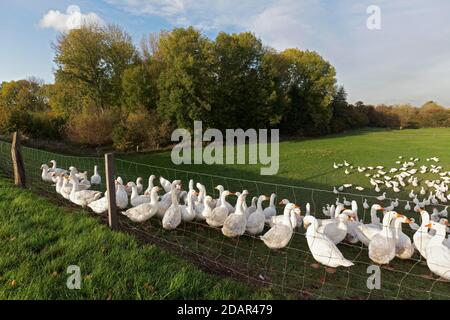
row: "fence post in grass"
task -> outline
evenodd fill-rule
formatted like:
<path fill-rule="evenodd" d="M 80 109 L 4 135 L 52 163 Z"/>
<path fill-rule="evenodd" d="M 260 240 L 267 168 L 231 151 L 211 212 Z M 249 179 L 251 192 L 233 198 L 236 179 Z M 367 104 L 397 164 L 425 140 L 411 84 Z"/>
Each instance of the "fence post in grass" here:
<path fill-rule="evenodd" d="M 118 227 L 118 221 L 116 201 L 115 177 L 114 154 L 112 153 L 106 153 L 105 156 L 105 167 L 107 191 L 108 201 L 109 201 L 108 206 L 108 222 L 111 229 L 116 230 Z"/>
<path fill-rule="evenodd" d="M 11 148 L 11 152 L 13 167 L 14 177 L 14 181 L 15 185 L 25 189 L 26 186 L 26 182 L 24 165 L 20 146 L 20 137 L 18 133 L 19 132 L 14 132 L 13 135 Z"/>

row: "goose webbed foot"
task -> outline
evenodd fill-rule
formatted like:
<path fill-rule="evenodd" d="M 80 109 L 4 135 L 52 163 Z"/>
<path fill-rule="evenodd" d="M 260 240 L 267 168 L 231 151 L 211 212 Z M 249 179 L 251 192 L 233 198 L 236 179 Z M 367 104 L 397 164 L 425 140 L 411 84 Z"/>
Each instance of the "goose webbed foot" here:
<path fill-rule="evenodd" d="M 334 268 L 329 267 L 325 268 L 325 271 L 330 274 L 334 274 L 336 273 L 336 269 Z"/>

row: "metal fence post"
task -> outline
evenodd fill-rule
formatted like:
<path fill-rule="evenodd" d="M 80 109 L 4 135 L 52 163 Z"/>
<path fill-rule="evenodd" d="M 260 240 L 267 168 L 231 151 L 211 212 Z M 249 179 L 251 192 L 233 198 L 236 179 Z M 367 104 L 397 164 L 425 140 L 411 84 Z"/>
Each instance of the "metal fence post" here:
<path fill-rule="evenodd" d="M 15 185 L 25 189 L 26 186 L 26 179 L 25 172 L 22 155 L 21 153 L 20 142 L 20 137 L 18 133 L 19 132 L 14 132 L 13 135 L 11 149 L 11 154 L 13 166 L 14 177 L 14 181 Z"/>
<path fill-rule="evenodd" d="M 118 221 L 116 201 L 115 175 L 114 154 L 112 153 L 106 153 L 105 156 L 105 170 L 108 200 L 108 220 L 110 228 L 114 230 L 118 230 Z"/>

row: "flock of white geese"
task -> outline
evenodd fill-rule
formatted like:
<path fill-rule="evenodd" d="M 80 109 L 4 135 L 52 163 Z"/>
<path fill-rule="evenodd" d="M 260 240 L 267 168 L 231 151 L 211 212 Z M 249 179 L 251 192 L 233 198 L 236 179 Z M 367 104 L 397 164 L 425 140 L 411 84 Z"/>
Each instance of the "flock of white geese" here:
<path fill-rule="evenodd" d="M 281 249 L 288 245 L 296 228 L 303 226 L 306 230 L 305 235 L 310 252 L 315 260 L 326 267 L 327 272 L 335 272 L 335 267 L 353 267 L 353 262 L 345 258 L 337 245 L 344 241 L 354 244 L 360 242 L 368 247 L 369 258 L 376 264 L 388 266 L 393 259 L 411 259 L 416 249 L 426 261 L 430 270 L 444 280 L 450 280 L 450 241 L 447 235 L 448 229 L 447 210 L 431 214 L 422 208 L 416 208 L 421 217 L 421 224 L 417 225 L 414 221 L 399 213 L 393 208 L 384 208 L 378 204 L 368 205 L 367 200 L 363 202 L 364 209 L 370 209 L 370 224 L 358 219 L 358 202 L 345 200 L 343 204 L 337 199 L 336 203 L 323 208 L 323 213 L 329 217 L 322 220 L 311 215 L 309 202 L 305 207 L 306 214 L 302 215 L 300 207 L 286 199 L 280 200 L 279 205 L 284 205 L 283 214 L 277 215 L 275 194 L 253 197 L 249 207 L 246 200 L 249 195 L 249 191 L 232 192 L 219 185 L 215 188 L 220 192 L 217 199 L 207 194 L 205 186 L 199 183 L 190 180 L 188 190 L 183 190 L 181 180 L 170 181 L 159 176 L 159 187 L 154 182 L 157 176 L 151 175 L 148 180 L 148 185 L 145 190 L 142 178 L 126 183 L 119 177 L 115 180 L 116 190 L 116 204 L 123 214 L 134 222 L 142 223 L 154 217 L 161 219 L 163 228 L 167 230 L 174 230 L 184 221 L 204 221 L 211 227 L 220 228 L 224 236 L 233 238 L 248 234 L 259 237 L 269 249 Z M 41 166 L 43 180 L 54 184 L 57 193 L 77 205 L 91 208 L 96 214 L 108 211 L 107 193 L 89 189 L 92 185 L 101 184 L 102 180 L 95 165 L 93 175 L 89 178 L 87 172 L 80 172 L 73 166 L 67 170 L 57 167 L 56 161 L 52 160 L 50 168 L 46 163 Z M 402 224 L 409 224 L 416 232 L 411 240 L 402 230 Z M 227 201 L 228 196 L 236 196 L 237 200 L 234 206 Z M 268 205 L 263 207 L 264 201 L 269 201 Z M 317 262 L 313 267 L 318 268 Z M 157 193 L 163 191 L 162 195 Z"/>

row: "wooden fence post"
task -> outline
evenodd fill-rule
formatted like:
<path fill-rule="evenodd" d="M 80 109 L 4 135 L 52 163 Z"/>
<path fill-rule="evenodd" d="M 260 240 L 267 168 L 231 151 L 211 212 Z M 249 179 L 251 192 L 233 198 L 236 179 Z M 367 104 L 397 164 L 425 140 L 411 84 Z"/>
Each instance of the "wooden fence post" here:
<path fill-rule="evenodd" d="M 14 177 L 14 181 L 15 185 L 20 186 L 18 187 L 25 188 L 26 186 L 26 179 L 24 166 L 20 145 L 20 138 L 18 132 L 14 132 L 13 135 L 11 148 L 11 152 L 13 167 Z"/>
<path fill-rule="evenodd" d="M 117 231 L 118 225 L 118 221 L 116 201 L 115 174 L 114 155 L 113 153 L 109 153 L 105 155 L 105 170 L 107 190 L 108 200 L 109 201 L 108 208 L 108 220 L 110 228 Z"/>

